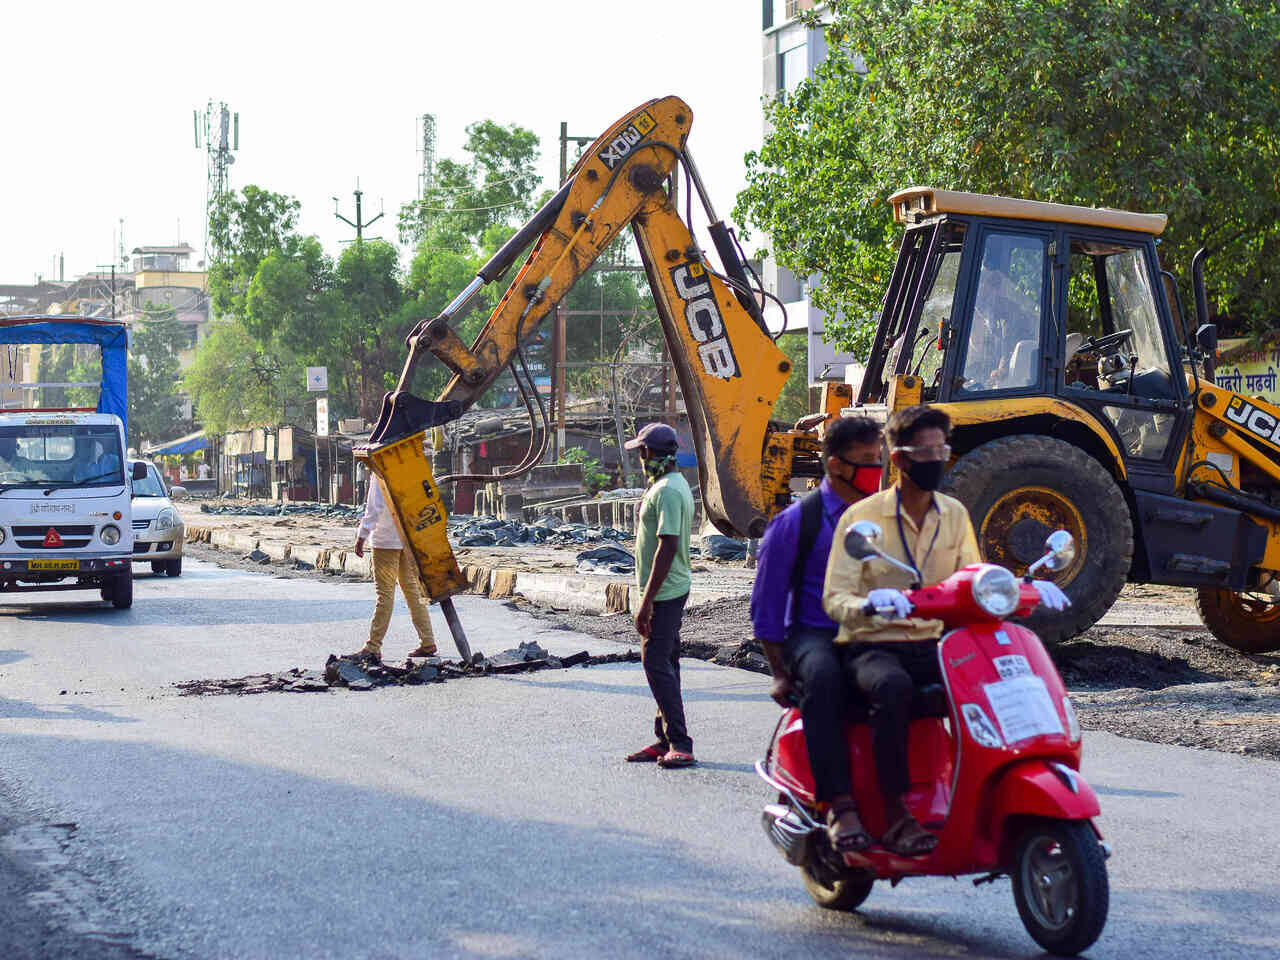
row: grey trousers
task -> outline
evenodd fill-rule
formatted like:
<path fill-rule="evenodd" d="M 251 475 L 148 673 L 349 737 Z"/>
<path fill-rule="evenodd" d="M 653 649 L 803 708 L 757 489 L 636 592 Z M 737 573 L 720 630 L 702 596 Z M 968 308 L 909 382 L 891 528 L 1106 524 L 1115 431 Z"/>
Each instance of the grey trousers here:
<path fill-rule="evenodd" d="M 684 608 L 688 599 L 687 595 L 654 603 L 650 635 L 642 640 L 641 660 L 651 692 L 657 704 L 654 728 L 657 741 L 673 749 L 692 753 L 692 741 L 687 732 L 681 691 L 679 658 L 680 642 L 679 634 Z"/>

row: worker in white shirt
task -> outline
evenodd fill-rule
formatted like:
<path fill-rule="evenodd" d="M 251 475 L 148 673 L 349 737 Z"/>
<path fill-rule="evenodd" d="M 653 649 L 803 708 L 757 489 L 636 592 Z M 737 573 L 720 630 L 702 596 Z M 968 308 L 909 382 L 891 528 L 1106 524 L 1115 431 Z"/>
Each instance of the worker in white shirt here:
<path fill-rule="evenodd" d="M 411 619 L 419 637 L 419 647 L 410 653 L 409 657 L 429 657 L 437 653 L 426 599 L 423 594 L 413 553 L 403 543 L 395 516 L 385 498 L 381 482 L 371 475 L 363 518 L 358 528 L 355 549 L 357 557 L 364 557 L 366 542 L 372 551 L 372 569 L 376 592 L 376 603 L 367 644 L 351 658 L 377 662 L 381 660 L 382 643 L 390 622 L 394 607 L 395 588 L 398 581 L 407 604 Z"/>

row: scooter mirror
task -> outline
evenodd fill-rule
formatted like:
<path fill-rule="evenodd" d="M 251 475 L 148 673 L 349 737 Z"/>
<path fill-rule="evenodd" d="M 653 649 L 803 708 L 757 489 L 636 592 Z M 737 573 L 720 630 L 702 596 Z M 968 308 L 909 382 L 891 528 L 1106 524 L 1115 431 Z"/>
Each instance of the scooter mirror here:
<path fill-rule="evenodd" d="M 1073 536 L 1065 530 L 1060 529 L 1050 534 L 1045 541 L 1046 559 L 1045 566 L 1052 571 L 1059 571 L 1067 567 L 1075 558 L 1075 544 Z"/>
<path fill-rule="evenodd" d="M 879 526 L 869 521 L 858 521 L 847 528 L 844 543 L 846 552 L 855 559 L 864 560 L 877 555 L 877 546 L 883 538 L 883 533 Z"/>

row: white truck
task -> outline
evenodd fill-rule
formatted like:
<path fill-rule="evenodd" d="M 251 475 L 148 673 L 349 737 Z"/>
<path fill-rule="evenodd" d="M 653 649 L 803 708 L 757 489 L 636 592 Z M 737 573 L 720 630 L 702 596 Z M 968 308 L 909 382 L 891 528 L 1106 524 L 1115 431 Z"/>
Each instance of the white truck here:
<path fill-rule="evenodd" d="M 131 476 L 124 473 L 124 429 L 119 417 L 109 414 L 67 412 L 0 414 L 0 595 L 15 591 L 42 590 L 100 589 L 102 598 L 121 610 L 132 605 L 132 539 Z"/>
<path fill-rule="evenodd" d="M 133 480 L 145 477 L 146 464 L 126 465 L 127 332 L 122 324 L 79 318 L 24 317 L 0 319 L 0 343 L 96 343 L 102 350 L 103 382 L 97 409 L 33 409 L 0 411 L 0 599 L 12 592 L 96 589 L 119 610 L 131 607 L 133 596 L 132 559 L 134 540 L 131 500 Z M 15 388 L 40 386 L 14 383 Z"/>

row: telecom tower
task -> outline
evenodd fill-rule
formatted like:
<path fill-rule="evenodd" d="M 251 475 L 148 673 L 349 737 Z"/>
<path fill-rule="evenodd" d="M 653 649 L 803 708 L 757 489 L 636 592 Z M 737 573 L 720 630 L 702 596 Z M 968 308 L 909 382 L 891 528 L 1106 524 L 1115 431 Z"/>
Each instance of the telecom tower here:
<path fill-rule="evenodd" d="M 418 152 L 421 158 L 421 168 L 418 178 L 418 186 L 417 195 L 419 199 L 424 199 L 427 193 L 434 185 L 436 150 L 436 119 L 434 115 L 426 114 L 419 118 L 421 122 L 421 145 Z"/>
<path fill-rule="evenodd" d="M 225 103 L 216 104 L 209 100 L 202 119 L 198 110 L 193 111 L 195 146 L 206 150 L 207 162 L 207 175 L 204 253 L 206 267 L 223 257 L 222 238 L 209 236 L 210 215 L 229 189 L 229 176 L 228 169 L 235 159 L 232 153 L 239 150 L 239 114 L 231 112 Z"/>

